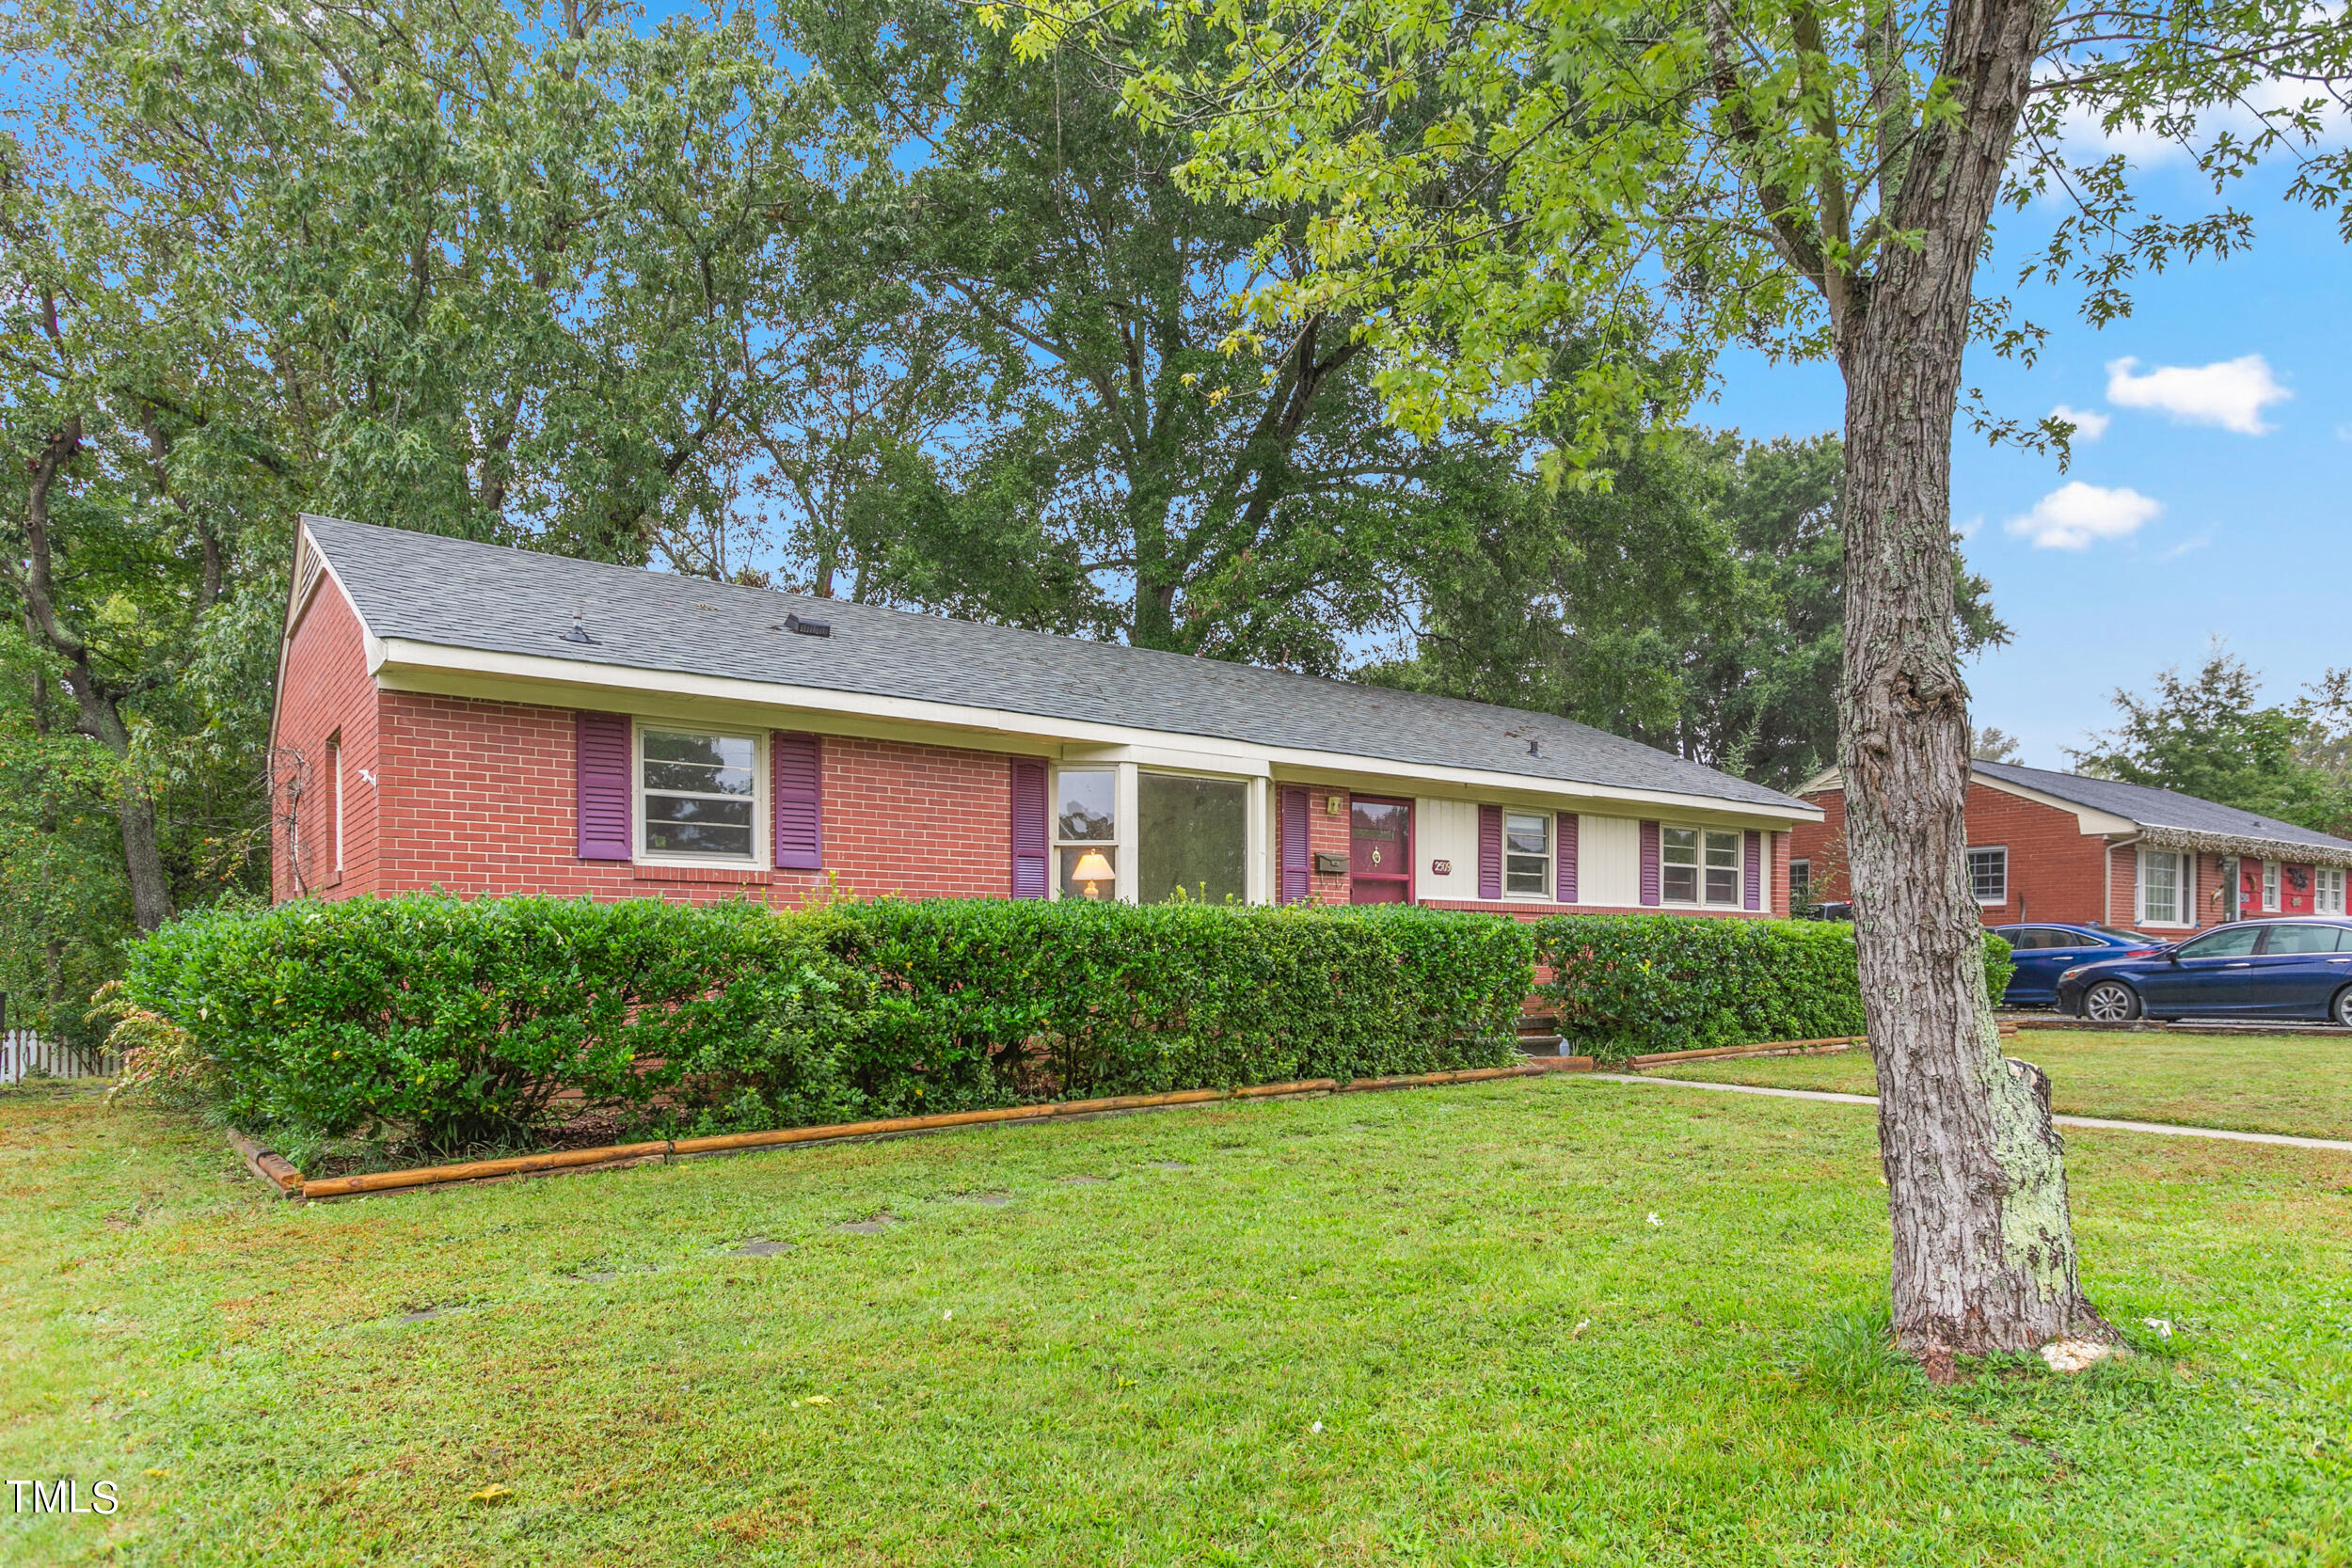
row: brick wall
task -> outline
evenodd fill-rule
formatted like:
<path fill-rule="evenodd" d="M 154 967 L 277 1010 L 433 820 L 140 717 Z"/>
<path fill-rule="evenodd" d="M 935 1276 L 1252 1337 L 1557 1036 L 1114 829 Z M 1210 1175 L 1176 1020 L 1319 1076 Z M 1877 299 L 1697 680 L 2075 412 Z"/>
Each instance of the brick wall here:
<path fill-rule="evenodd" d="M 1980 915 L 1987 927 L 2036 922 L 2137 924 L 2136 849 L 2122 846 L 2108 853 L 2102 836 L 2083 833 L 2074 813 L 1971 782 L 1965 806 L 1968 843 L 1971 847 L 2004 846 L 2009 849 L 2009 898 L 2004 904 L 1983 907 Z M 1841 900 L 1851 895 L 1845 873 L 1843 793 L 1827 790 L 1805 798 L 1825 811 L 1823 823 L 1801 825 L 1791 835 L 1791 857 L 1811 860 L 1813 897 Z M 2219 924 L 2225 917 L 2223 862 L 2214 854 L 2194 856 L 2197 926 Z"/>
<path fill-rule="evenodd" d="M 363 633 L 359 622 L 332 578 L 323 577 L 288 642 L 286 689 L 278 711 L 272 773 L 272 881 L 274 897 L 281 899 L 305 892 L 344 896 L 375 891 L 378 794 L 360 774 L 380 775 L 377 693 L 366 668 Z M 338 794 L 342 808 L 342 868 L 335 868 L 334 827 Z M 333 760 L 340 766 L 330 772 L 329 738 L 338 740 Z"/>

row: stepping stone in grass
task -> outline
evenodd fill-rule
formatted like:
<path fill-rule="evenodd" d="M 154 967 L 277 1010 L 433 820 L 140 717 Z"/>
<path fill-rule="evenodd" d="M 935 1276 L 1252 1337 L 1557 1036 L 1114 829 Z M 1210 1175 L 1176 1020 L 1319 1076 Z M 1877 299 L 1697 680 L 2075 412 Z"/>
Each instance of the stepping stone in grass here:
<path fill-rule="evenodd" d="M 749 1240 L 727 1251 L 724 1255 L 732 1257 L 768 1257 L 779 1255 L 792 1250 L 793 1243 L 787 1242 L 755 1239 Z"/>
<path fill-rule="evenodd" d="M 1011 1196 L 1004 1192 L 960 1195 L 960 1200 L 993 1208 L 1008 1207 L 1012 1201 Z"/>
<path fill-rule="evenodd" d="M 396 1321 L 405 1323 L 437 1319 L 468 1309 L 470 1304 L 462 1303 L 444 1305 L 428 1304 L 422 1307 L 409 1310 L 400 1315 Z"/>
<path fill-rule="evenodd" d="M 1154 1163 L 1154 1168 L 1166 1171 L 1188 1171 L 1194 1167 L 1184 1162 L 1168 1161 Z"/>
<path fill-rule="evenodd" d="M 577 1282 L 600 1284 L 613 1282 L 623 1276 L 619 1271 L 608 1270 L 600 1270 L 572 1274 L 564 1276 Z"/>
<path fill-rule="evenodd" d="M 882 1212 L 866 1220 L 842 1224 L 835 1227 L 836 1230 L 858 1234 L 871 1235 L 882 1233 L 891 1224 L 898 1223 L 898 1217 L 886 1212 Z"/>
<path fill-rule="evenodd" d="M 1059 1179 L 1064 1184 L 1084 1185 L 1103 1184 L 1105 1179 L 1090 1175 L 1073 1175 Z"/>

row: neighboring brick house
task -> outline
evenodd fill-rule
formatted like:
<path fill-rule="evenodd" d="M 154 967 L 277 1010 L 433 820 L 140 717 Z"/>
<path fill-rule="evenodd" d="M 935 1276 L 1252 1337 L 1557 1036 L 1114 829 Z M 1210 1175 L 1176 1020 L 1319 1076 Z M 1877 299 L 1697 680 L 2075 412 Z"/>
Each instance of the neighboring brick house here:
<path fill-rule="evenodd" d="M 435 888 L 459 893 L 760 899 L 788 905 L 827 888 L 859 895 L 1167 898 L 1179 886 L 1212 901 L 1411 902 L 1516 914 L 1648 910 L 1740 917 L 1785 914 L 1788 832 L 1820 816 L 1805 802 L 1563 719 L 1490 705 L 574 560 L 329 519 L 303 517 L 272 727 L 275 895 L 348 896 Z"/>
<path fill-rule="evenodd" d="M 2346 867 L 2352 867 L 2352 842 L 2176 792 L 2004 763 L 1975 762 L 1965 801 L 1968 869 L 1986 926 L 2036 922 L 2107 925 L 2169 936 L 2233 920 L 2277 914 L 2344 913 Z M 1791 878 L 1798 902 L 1846 899 L 1843 785 L 1834 769 L 1804 784 L 1799 794 L 1823 809 L 1822 821 L 1799 827 L 1791 834 Z"/>

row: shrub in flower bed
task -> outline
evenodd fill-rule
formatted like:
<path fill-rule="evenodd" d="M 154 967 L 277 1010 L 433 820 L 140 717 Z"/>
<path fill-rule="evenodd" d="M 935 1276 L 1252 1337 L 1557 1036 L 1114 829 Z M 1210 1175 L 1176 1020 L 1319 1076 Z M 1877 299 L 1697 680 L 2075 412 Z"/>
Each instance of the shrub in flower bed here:
<path fill-rule="evenodd" d="M 1653 1053 L 1858 1035 L 1865 1031 L 1853 927 L 1846 923 L 1645 916 L 1562 915 L 1539 923 L 1540 959 L 1552 974 L 1537 990 L 1556 1008 L 1561 1031 L 1573 1049 L 1611 1062 Z M 1988 992 L 1996 999 L 2005 991 L 2012 966 L 2007 942 L 1988 932 L 1983 939 Z"/>
<path fill-rule="evenodd" d="M 869 978 L 874 990 L 864 1031 L 849 1051 L 848 1076 L 861 1102 L 886 1114 L 1327 1077 L 1339 1079 L 1499 1065 L 1515 1058 L 1517 1016 L 1533 982 L 1534 933 L 1511 919 L 1396 907 L 1334 910 L 991 900 L 889 901 L 842 905 L 805 918 L 825 923 L 828 947 Z"/>
<path fill-rule="evenodd" d="M 630 1135 L 744 1131 L 1087 1096 L 1498 1065 L 1513 1058 L 1517 1011 L 1533 980 L 1533 932 L 1510 920 L 1409 909 L 1326 911 L 969 900 L 842 902 L 782 915 L 756 906 L 411 895 L 195 914 L 164 927 L 134 950 L 120 1029 L 174 1043 L 173 1083 L 197 1084 L 233 1123 L 300 1145 L 365 1132 L 443 1150 L 533 1142 L 564 1113 L 604 1113 Z"/>
<path fill-rule="evenodd" d="M 857 977 L 796 926 L 746 904 L 693 908 L 644 899 L 604 905 L 536 896 L 471 900 L 420 895 L 196 913 L 166 926 L 135 948 L 123 990 L 139 1015 L 176 1024 L 205 1060 L 204 1083 L 232 1123 L 311 1140 L 392 1129 L 434 1150 L 532 1141 L 549 1122 L 560 1091 L 578 1089 L 587 1109 L 619 1108 L 642 1121 L 651 1110 L 708 1122 L 826 1116 L 836 1075 L 831 1059 L 854 1034 L 862 992 Z"/>

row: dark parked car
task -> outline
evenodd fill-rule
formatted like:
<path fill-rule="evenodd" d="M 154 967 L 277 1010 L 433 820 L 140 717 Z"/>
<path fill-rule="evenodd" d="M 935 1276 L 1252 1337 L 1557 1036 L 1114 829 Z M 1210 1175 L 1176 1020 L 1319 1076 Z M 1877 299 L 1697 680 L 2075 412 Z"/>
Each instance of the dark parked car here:
<path fill-rule="evenodd" d="M 1993 928 L 2010 943 L 2015 970 L 2001 1004 L 2012 1006 L 2049 1006 L 2057 1001 L 2059 974 L 2067 969 L 2082 963 L 2122 958 L 2150 956 L 2164 944 L 2138 934 L 2091 925 L 2020 924 Z"/>
<path fill-rule="evenodd" d="M 2328 1019 L 2352 1027 L 2352 919 L 2337 918 L 2247 921 L 2205 931 L 2144 957 L 2127 957 L 2069 968 L 2061 974 L 2058 989 L 2058 1009 L 2099 1022 L 2122 1022 L 2136 1018 L 2229 1017 Z"/>

